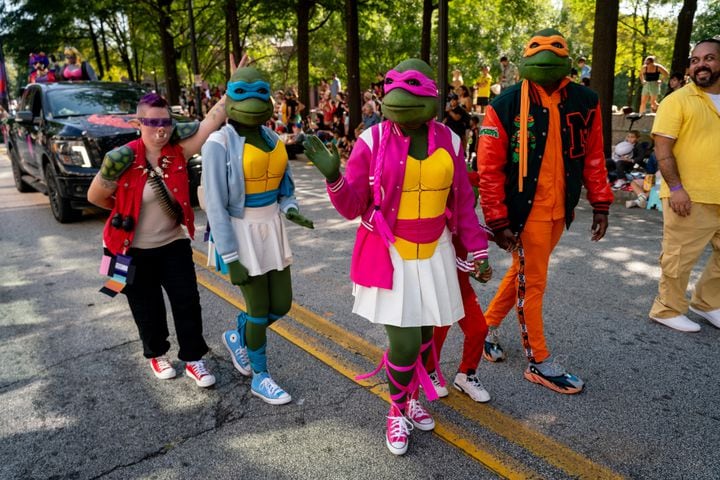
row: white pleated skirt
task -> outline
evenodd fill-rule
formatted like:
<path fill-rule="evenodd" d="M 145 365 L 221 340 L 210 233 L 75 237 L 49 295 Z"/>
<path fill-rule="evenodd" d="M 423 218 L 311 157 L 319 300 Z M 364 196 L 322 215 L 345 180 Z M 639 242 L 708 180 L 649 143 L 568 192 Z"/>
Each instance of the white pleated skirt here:
<path fill-rule="evenodd" d="M 231 217 L 231 224 L 237 238 L 239 260 L 248 270 L 250 276 L 258 276 L 274 270 L 283 270 L 292 263 L 292 255 L 282 214 L 279 209 L 277 202 L 264 207 L 244 208 L 244 218 Z M 210 250 L 208 259 L 214 264 L 215 253 Z"/>
<path fill-rule="evenodd" d="M 393 275 L 393 286 L 392 290 L 355 284 L 353 288 L 354 301 L 353 312 L 367 319 L 373 323 L 403 327 L 434 326 L 451 325 L 465 316 L 456 272 L 455 253 L 449 230 L 446 228 L 439 240 L 432 258 L 420 260 L 403 260 L 395 248 L 390 245 L 390 254 L 394 270 Z"/>

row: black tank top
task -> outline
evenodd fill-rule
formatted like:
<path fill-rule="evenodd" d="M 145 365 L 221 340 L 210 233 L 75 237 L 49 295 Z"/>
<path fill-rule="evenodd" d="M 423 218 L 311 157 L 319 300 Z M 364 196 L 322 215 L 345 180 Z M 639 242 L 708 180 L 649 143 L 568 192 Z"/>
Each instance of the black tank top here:
<path fill-rule="evenodd" d="M 657 69 L 653 72 L 648 72 L 646 71 L 644 75 L 645 79 L 645 81 L 650 82 L 654 82 L 658 81 L 660 77 L 660 73 L 659 69 Z"/>

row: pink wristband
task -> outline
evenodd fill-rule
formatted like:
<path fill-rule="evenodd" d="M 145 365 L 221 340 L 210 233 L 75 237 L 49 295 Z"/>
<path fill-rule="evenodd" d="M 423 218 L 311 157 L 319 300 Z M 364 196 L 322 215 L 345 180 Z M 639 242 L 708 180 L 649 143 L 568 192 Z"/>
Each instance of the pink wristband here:
<path fill-rule="evenodd" d="M 670 191 L 673 192 L 683 189 L 683 185 L 681 184 L 679 184 L 673 187 L 670 187 Z"/>

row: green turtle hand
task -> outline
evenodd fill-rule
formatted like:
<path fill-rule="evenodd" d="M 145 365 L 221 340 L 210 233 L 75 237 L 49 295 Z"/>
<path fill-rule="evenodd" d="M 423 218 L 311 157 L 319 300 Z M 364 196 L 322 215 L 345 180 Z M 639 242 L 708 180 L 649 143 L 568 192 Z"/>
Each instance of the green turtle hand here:
<path fill-rule="evenodd" d="M 328 150 L 321 140 L 316 135 L 310 135 L 303 143 L 304 153 L 330 183 L 334 182 L 339 178 L 340 156 L 336 146 L 332 144 L 332 151 Z"/>
<path fill-rule="evenodd" d="M 472 278 L 481 283 L 487 283 L 492 277 L 493 270 L 489 263 L 488 259 L 481 260 L 475 260 L 475 271 L 469 274 Z"/>
<path fill-rule="evenodd" d="M 290 221 L 299 225 L 310 229 L 314 229 L 314 225 L 312 221 L 308 219 L 299 213 L 297 209 L 293 208 L 289 208 L 286 214 L 286 218 Z"/>
<path fill-rule="evenodd" d="M 134 154 L 133 150 L 126 146 L 122 146 L 108 152 L 104 158 L 100 169 L 100 173 L 103 179 L 110 181 L 116 181 L 122 174 L 134 161 Z"/>
<path fill-rule="evenodd" d="M 234 261 L 227 264 L 229 271 L 230 280 L 233 285 L 244 285 L 248 283 L 250 279 L 249 273 L 247 269 L 243 264 L 238 261 Z"/>

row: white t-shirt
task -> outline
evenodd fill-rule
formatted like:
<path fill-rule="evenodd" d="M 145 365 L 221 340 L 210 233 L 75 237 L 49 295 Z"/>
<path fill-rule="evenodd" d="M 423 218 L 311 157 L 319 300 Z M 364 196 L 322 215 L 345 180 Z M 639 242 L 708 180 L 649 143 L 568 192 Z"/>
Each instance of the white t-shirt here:
<path fill-rule="evenodd" d="M 708 94 L 710 98 L 713 102 L 719 114 L 720 112 L 720 94 L 709 94 L 708 92 Z"/>

